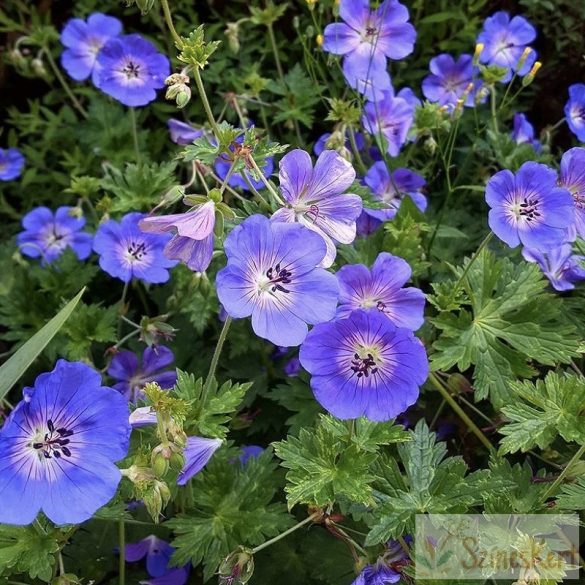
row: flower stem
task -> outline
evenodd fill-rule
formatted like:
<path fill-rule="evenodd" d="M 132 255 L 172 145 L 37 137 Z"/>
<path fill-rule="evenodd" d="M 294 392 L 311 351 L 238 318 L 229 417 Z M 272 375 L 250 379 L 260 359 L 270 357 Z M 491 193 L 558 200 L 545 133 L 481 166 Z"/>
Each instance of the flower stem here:
<path fill-rule="evenodd" d="M 316 512 L 303 520 L 284 532 L 256 547 L 252 549 L 252 554 L 255 554 L 261 550 L 268 547 L 302 527 L 314 521 L 322 512 Z"/>
<path fill-rule="evenodd" d="M 226 320 L 225 320 L 213 354 L 208 375 L 206 379 L 201 398 L 201 406 L 205 405 L 205 401 L 211 385 L 215 377 L 216 370 L 225 340 L 232 321 L 232 316 L 227 316 Z"/>
<path fill-rule="evenodd" d="M 48 47 L 43 47 L 43 51 L 47 58 L 49 64 L 55 76 L 67 94 L 76 110 L 86 119 L 90 116 L 81 104 L 69 86 L 54 60 Z"/>
<path fill-rule="evenodd" d="M 182 44 L 182 40 L 180 36 L 177 32 L 175 28 L 173 23 L 172 16 L 168 0 L 161 0 L 161 5 L 163 9 L 165 20 L 173 38 L 176 44 L 180 47 Z"/>
<path fill-rule="evenodd" d="M 546 502 L 547 498 L 557 489 L 565 478 L 568 473 L 570 469 L 575 463 L 579 461 L 585 452 L 585 443 L 578 450 L 575 454 L 567 464 L 563 470 L 556 479 L 549 487 L 543 496 L 543 501 Z"/>
<path fill-rule="evenodd" d="M 358 165 L 363 174 L 367 173 L 367 169 L 359 152 L 356 140 L 355 132 L 352 125 L 348 125 L 350 144 L 355 158 Z"/>
<path fill-rule="evenodd" d="M 260 177 L 262 181 L 274 199 L 279 205 L 283 206 L 284 202 L 262 172 L 254 159 L 250 154 L 246 159 L 252 167 Z"/>
<path fill-rule="evenodd" d="M 496 95 L 495 86 L 493 83 L 490 88 L 490 95 L 491 113 L 492 121 L 494 128 L 495 133 L 499 135 L 499 129 L 497 117 L 496 100 Z"/>
<path fill-rule="evenodd" d="M 119 579 L 118 581 L 119 585 L 125 585 L 125 527 L 124 520 L 120 519 L 118 523 L 119 547 Z"/>
<path fill-rule="evenodd" d="M 213 131 L 215 136 L 219 141 L 219 128 L 216 121 L 210 106 L 201 77 L 200 72 L 198 67 L 194 67 L 192 72 L 202 102 L 208 119 Z"/>
<path fill-rule="evenodd" d="M 465 267 L 460 277 L 453 288 L 448 298 L 447 305 L 454 299 L 460 288 L 471 267 L 488 244 L 491 240 L 493 236 L 493 232 L 490 231 L 481 243 L 475 253 Z"/>
<path fill-rule="evenodd" d="M 481 430 L 470 418 L 454 399 L 434 373 L 430 373 L 429 378 L 431 382 L 439 391 L 445 400 L 462 420 L 463 420 L 468 427 L 488 450 L 493 453 L 496 450 L 489 440 Z"/>
<path fill-rule="evenodd" d="M 129 107 L 129 114 L 134 147 L 136 159 L 136 161 L 139 165 L 141 162 L 141 155 L 138 138 L 137 121 L 135 109 L 134 107 Z"/>

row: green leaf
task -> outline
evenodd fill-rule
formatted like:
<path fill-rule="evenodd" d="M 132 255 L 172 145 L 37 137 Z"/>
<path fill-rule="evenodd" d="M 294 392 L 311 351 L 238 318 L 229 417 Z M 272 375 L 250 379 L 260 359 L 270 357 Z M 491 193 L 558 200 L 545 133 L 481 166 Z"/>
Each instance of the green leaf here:
<path fill-rule="evenodd" d="M 62 327 L 71 315 L 85 291 L 85 287 L 66 305 L 41 329 L 36 333 L 12 356 L 0 368 L 0 397 L 2 399 Z"/>
<path fill-rule="evenodd" d="M 502 412 L 510 422 L 499 429 L 505 437 L 502 441 L 500 449 L 502 453 L 525 452 L 535 446 L 545 449 L 559 435 L 568 442 L 575 441 L 585 445 L 585 429 L 583 425 L 583 416 L 585 412 L 585 381 L 582 377 L 567 373 L 561 374 L 549 372 L 544 380 L 538 380 L 534 383 L 526 381 L 522 382 L 509 382 L 514 402 L 503 407 Z"/>
<path fill-rule="evenodd" d="M 203 396 L 204 382 L 202 378 L 197 379 L 192 375 L 177 369 L 178 378 L 174 391 L 177 397 L 188 403 L 190 410 L 185 427 L 189 434 L 199 434 L 204 436 L 224 438 L 229 430 L 225 425 L 231 420 L 231 416 L 241 403 L 246 393 L 253 383 L 234 383 L 227 381 L 219 387 L 214 379 L 207 395 Z"/>
<path fill-rule="evenodd" d="M 519 377 L 532 377 L 535 373 L 532 362 L 550 366 L 568 362 L 577 354 L 578 342 L 574 327 L 563 315 L 561 310 L 562 300 L 544 290 L 547 283 L 536 266 L 525 262 L 515 266 L 508 258 L 498 259 L 485 249 L 469 269 L 463 280 L 464 298 L 459 300 L 468 307 L 459 309 L 457 315 L 446 311 L 431 321 L 442 333 L 433 346 L 436 351 L 432 358 L 432 367 L 436 370 L 446 370 L 455 365 L 463 372 L 473 365 L 477 401 L 489 397 L 496 408 L 500 408 L 510 400 L 509 381 Z M 456 278 L 445 285 L 447 291 L 463 273 L 466 265 L 456 270 Z M 435 295 L 432 301 L 438 308 L 446 308 L 444 300 Z"/>
<path fill-rule="evenodd" d="M 556 502 L 558 507 L 562 509 L 571 511 L 580 510 L 585 510 L 585 477 L 581 476 L 575 484 L 566 484 L 562 486 L 561 493 Z"/>
<path fill-rule="evenodd" d="M 44 534 L 32 527 L 16 527 L 0 525 L 0 574 L 13 574 L 25 573 L 29 575 L 31 579 L 39 579 L 46 582 L 51 581 L 53 574 L 53 567 L 55 560 L 54 554 L 60 549 L 58 543 L 52 534 Z"/>
<path fill-rule="evenodd" d="M 289 379 L 284 383 L 271 390 L 268 396 L 269 398 L 288 410 L 295 413 L 285 420 L 285 424 L 289 426 L 289 434 L 296 435 L 304 427 L 309 427 L 313 425 L 322 409 L 314 397 L 307 382 L 298 377 Z"/>
<path fill-rule="evenodd" d="M 282 459 L 282 466 L 288 469 L 286 490 L 289 509 L 298 503 L 322 506 L 335 502 L 344 497 L 351 502 L 369 505 L 373 504 L 372 489 L 371 485 L 375 479 L 371 467 L 375 460 L 380 446 L 406 440 L 407 436 L 402 428 L 394 427 L 390 423 L 378 424 L 362 419 L 355 420 L 353 433 L 345 423 L 327 415 L 321 415 L 316 429 L 302 428 L 297 438 L 289 436 L 286 440 L 274 444 L 277 456 Z"/>
<path fill-rule="evenodd" d="M 239 545 L 256 546 L 288 528 L 294 521 L 286 512 L 284 504 L 272 502 L 280 486 L 276 464 L 269 449 L 258 457 L 250 459 L 245 466 L 233 461 L 233 452 L 218 452 L 204 470 L 191 480 L 192 492 L 195 496 L 196 507 L 167 522 L 165 526 L 172 529 L 176 536 L 172 543 L 176 550 L 173 561 L 177 566 L 192 562 L 194 566 L 204 562 L 204 581 L 212 577 L 222 559 Z"/>

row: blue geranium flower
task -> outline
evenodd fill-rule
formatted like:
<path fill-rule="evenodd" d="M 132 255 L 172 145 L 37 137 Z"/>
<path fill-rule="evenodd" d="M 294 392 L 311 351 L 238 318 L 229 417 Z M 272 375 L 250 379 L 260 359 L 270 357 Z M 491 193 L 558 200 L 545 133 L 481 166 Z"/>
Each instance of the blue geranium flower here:
<path fill-rule="evenodd" d="M 568 150 L 562 157 L 560 168 L 560 177 L 559 184 L 570 192 L 573 198 L 575 215 L 575 220 L 574 229 L 569 229 L 568 239 L 574 241 L 577 235 L 585 239 L 585 148 L 578 147 Z"/>
<path fill-rule="evenodd" d="M 343 62 L 342 69 L 346 83 L 353 89 L 364 96 L 366 99 L 377 101 L 382 99 L 385 92 L 392 90 L 392 83 L 391 78 L 386 68 L 386 63 L 384 60 L 384 65 L 346 58 Z"/>
<path fill-rule="evenodd" d="M 198 129 L 185 122 L 172 118 L 170 118 L 167 123 L 171 139 L 175 144 L 184 145 L 190 144 L 203 135 L 205 131 L 202 129 Z"/>
<path fill-rule="evenodd" d="M 257 445 L 246 445 L 241 447 L 241 454 L 238 459 L 243 466 L 252 458 L 260 456 L 266 450 L 262 447 Z"/>
<path fill-rule="evenodd" d="M 186 484 L 191 478 L 202 470 L 209 461 L 215 452 L 222 444 L 222 440 L 218 438 L 214 439 L 192 436 L 187 438 L 187 444 L 183 453 L 185 460 L 183 468 L 178 477 L 177 484 L 181 486 Z"/>
<path fill-rule="evenodd" d="M 370 309 L 379 311 L 387 317 L 395 326 L 415 330 L 421 327 L 424 321 L 425 294 L 419 289 L 412 287 L 403 288 L 412 275 L 411 266 L 403 259 L 382 251 L 378 256 L 372 267 L 371 271 L 363 264 L 345 265 L 337 272 L 340 288 L 339 306 L 337 312 L 337 318 L 347 318 L 353 310 L 362 309 L 366 310 Z"/>
<path fill-rule="evenodd" d="M 189 573 L 189 564 L 183 567 L 169 568 L 169 562 L 175 550 L 170 544 L 154 535 L 151 535 L 135 543 L 130 543 L 125 546 L 125 558 L 126 562 L 137 562 L 146 557 L 146 569 L 151 579 L 144 581 L 140 581 L 141 585 L 184 585 L 187 581 Z"/>
<path fill-rule="evenodd" d="M 80 260 L 86 259 L 91 253 L 92 245 L 92 236 L 85 232 L 81 231 L 85 224 L 85 218 L 77 216 L 72 207 L 62 206 L 54 213 L 46 207 L 39 207 L 26 214 L 21 221 L 24 231 L 17 235 L 17 240 L 21 253 L 29 257 L 36 258 L 41 257 L 43 264 L 49 264 L 58 258 L 66 248 L 71 248 Z"/>
<path fill-rule="evenodd" d="M 328 52 L 344 56 L 346 61 L 361 69 L 370 69 L 385 70 L 387 57 L 394 60 L 402 59 L 412 53 L 417 32 L 409 21 L 409 13 L 407 8 L 396 0 L 384 0 L 377 9 L 371 10 L 369 0 L 341 0 L 339 7 L 339 14 L 343 22 L 331 23 L 324 30 L 323 49 Z"/>
<path fill-rule="evenodd" d="M 328 412 L 341 419 L 352 419 L 364 416 L 373 421 L 388 421 L 404 411 L 418 399 L 419 388 L 426 380 L 429 369 L 426 353 L 422 344 L 409 329 L 395 327 L 387 317 L 379 311 L 354 310 L 347 318 L 318 324 L 310 331 L 300 349 L 300 360 L 303 367 L 312 375 L 310 385 L 316 399 Z"/>
<path fill-rule="evenodd" d="M 414 103 L 399 95 L 395 96 L 393 91 L 383 92 L 383 98 L 379 101 L 365 103 L 362 123 L 367 131 L 374 136 L 380 136 L 386 139 L 387 145 L 387 151 L 390 156 L 397 156 L 407 140 L 408 133 L 414 121 Z"/>
<path fill-rule="evenodd" d="M 537 153 L 542 151 L 542 145 L 535 137 L 535 132 L 534 128 L 523 113 L 515 113 L 513 119 L 513 124 L 512 139 L 518 144 L 530 144 Z"/>
<path fill-rule="evenodd" d="M 100 255 L 99 262 L 101 268 L 110 275 L 127 283 L 134 277 L 149 283 L 163 283 L 168 281 L 169 277 L 168 269 L 176 265 L 176 261 L 168 259 L 163 252 L 171 237 L 167 234 L 146 234 L 139 227 L 139 221 L 146 216 L 140 213 L 133 212 L 125 215 L 120 222 L 109 220 L 100 225 L 94 239 L 94 251 Z"/>
<path fill-rule="evenodd" d="M 125 396 L 129 401 L 134 402 L 144 397 L 143 388 L 149 382 L 157 382 L 162 389 L 170 389 L 175 385 L 177 377 L 175 370 L 163 370 L 174 362 L 173 352 L 167 347 L 160 345 L 155 347 L 147 347 L 143 353 L 141 363 L 135 353 L 130 351 L 122 351 L 114 355 L 108 367 L 107 372 L 111 377 L 119 381 L 112 386 Z"/>
<path fill-rule="evenodd" d="M 486 200 L 491 209 L 489 213 L 489 226 L 496 235 L 511 247 L 515 247 L 521 243 L 528 248 L 539 250 L 547 250 L 563 243 L 567 230 L 574 222 L 573 200 L 568 190 L 557 187 L 557 173 L 545 165 L 533 162 L 528 162 L 523 164 L 515 176 L 510 170 L 504 170 L 495 174 L 486 185 Z"/>
<path fill-rule="evenodd" d="M 126 106 L 145 106 L 156 98 L 156 90 L 164 87 L 166 78 L 170 73 L 170 64 L 168 58 L 159 52 L 151 42 L 137 34 L 133 34 L 109 39 L 98 53 L 97 62 L 99 67 L 96 72 L 95 84 L 101 90 Z"/>
<path fill-rule="evenodd" d="M 570 243 L 566 243 L 545 253 L 541 251 L 524 248 L 522 252 L 523 257 L 528 261 L 537 263 L 543 273 L 548 279 L 555 290 L 560 291 L 574 290 L 576 282 L 585 280 L 585 256 L 574 254 Z"/>
<path fill-rule="evenodd" d="M 108 40 L 119 35 L 122 30 L 122 23 L 116 18 L 100 13 L 93 13 L 88 17 L 87 22 L 79 18 L 70 19 L 65 25 L 61 34 L 61 42 L 66 48 L 61 57 L 61 65 L 74 80 L 83 81 L 92 75 L 92 82 L 96 83 L 98 69 L 97 56 L 101 49 Z"/>
<path fill-rule="evenodd" d="M 159 216 L 148 216 L 141 219 L 139 223 L 140 230 L 153 234 L 174 234 L 165 246 L 164 253 L 167 258 L 180 261 L 187 265 L 192 271 L 202 272 L 207 269 L 212 259 L 213 251 L 215 216 L 215 205 L 213 201 L 209 201 L 184 213 Z"/>
<path fill-rule="evenodd" d="M 334 318 L 338 295 L 338 285 L 334 275 L 318 267 L 326 255 L 326 241 L 318 234 L 298 224 L 272 222 L 263 216 L 257 214 L 248 218 L 231 232 L 225 242 L 225 250 L 228 260 L 227 266 L 218 273 L 216 282 L 218 297 L 228 314 L 236 318 L 252 316 L 252 328 L 257 335 L 281 346 L 297 346 L 305 339 L 308 329 L 307 324 L 316 324 Z"/>
<path fill-rule="evenodd" d="M 279 171 L 280 187 L 287 206 L 276 211 L 270 220 L 277 222 L 297 222 L 317 233 L 322 237 L 327 247 L 327 252 L 320 265 L 326 268 L 333 264 L 336 254 L 335 242 L 350 244 L 356 237 L 356 221 L 362 210 L 362 199 L 357 195 L 344 192 L 351 186 L 355 178 L 355 171 L 350 163 L 333 150 L 325 150 L 319 156 L 313 169 L 312 159 L 306 151 L 295 149 L 286 154 L 280 162 Z"/>
<path fill-rule="evenodd" d="M 422 81 L 422 90 L 425 97 L 430 101 L 445 106 L 454 107 L 459 99 L 464 95 L 469 85 L 473 80 L 474 74 L 473 59 L 471 55 L 463 54 L 456 61 L 450 54 L 442 54 L 430 60 L 430 68 L 431 74 Z M 464 105 L 472 108 L 474 104 L 477 87 L 473 87 L 471 91 L 467 92 L 467 96 Z"/>
<path fill-rule="evenodd" d="M 397 541 L 391 541 L 387 543 L 387 548 L 383 555 L 379 557 L 375 564 L 367 565 L 361 572 L 351 585 L 386 585 L 399 582 L 401 578 L 401 573 L 403 566 L 409 562 L 408 556 Z M 411 542 L 413 538 L 406 536 L 404 541 Z"/>
<path fill-rule="evenodd" d="M 0 523 L 22 525 L 31 524 L 41 510 L 55 524 L 77 524 L 89 519 L 95 511 L 109 502 L 116 492 L 122 475 L 114 463 L 127 455 L 130 432 L 128 403 L 117 391 L 101 386 L 100 374 L 84 363 L 59 360 L 52 372 L 39 375 L 32 389 L 28 389 L 26 397 L 11 413 L 0 432 Z"/>
<path fill-rule="evenodd" d="M 332 133 L 325 133 L 320 136 L 315 143 L 313 147 L 313 151 L 316 156 L 321 155 L 323 151 L 328 149 L 332 149 L 332 147 L 328 145 L 328 141 L 333 137 Z M 356 144 L 358 151 L 362 151 L 365 146 L 365 140 L 363 134 L 359 133 L 355 133 L 355 138 Z M 349 136 L 347 131 L 345 137 L 344 147 L 349 151 L 351 150 L 351 145 Z"/>
<path fill-rule="evenodd" d="M 25 162 L 25 158 L 17 148 L 0 149 L 0 181 L 11 181 L 19 177 L 22 171 Z"/>
<path fill-rule="evenodd" d="M 517 66 L 526 48 L 536 37 L 536 30 L 526 19 L 520 16 L 515 16 L 510 19 L 510 15 L 504 11 L 500 11 L 485 19 L 484 27 L 478 38 L 478 42 L 483 44 L 484 48 L 480 56 L 480 61 L 488 65 L 493 65 L 505 68 L 507 72 L 501 81 L 506 82 L 510 81 L 514 72 L 521 76 L 527 74 L 536 60 L 536 53 L 533 49 L 526 57 L 519 70 Z"/>
<path fill-rule="evenodd" d="M 564 111 L 569 129 L 575 134 L 579 141 L 585 142 L 585 83 L 572 84 L 569 88 L 569 99 L 565 106 Z"/>
<path fill-rule="evenodd" d="M 388 221 L 394 218 L 400 207 L 402 201 L 406 196 L 410 197 L 417 207 L 424 212 L 427 207 L 427 200 L 422 191 L 426 184 L 425 180 L 421 175 L 404 168 L 398 168 L 390 173 L 384 161 L 380 161 L 371 166 L 364 178 L 365 183 L 379 200 L 387 206 L 382 209 L 377 209 L 365 207 L 363 212 L 380 221 Z"/>

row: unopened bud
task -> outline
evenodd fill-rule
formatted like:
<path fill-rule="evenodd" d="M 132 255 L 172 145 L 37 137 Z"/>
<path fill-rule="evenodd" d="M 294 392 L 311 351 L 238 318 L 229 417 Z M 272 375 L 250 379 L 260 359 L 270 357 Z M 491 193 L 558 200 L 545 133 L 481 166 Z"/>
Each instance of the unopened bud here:
<path fill-rule="evenodd" d="M 252 551 L 243 547 L 239 547 L 224 559 L 219 568 L 219 581 L 220 585 L 245 585 L 252 576 L 254 569 L 254 561 Z"/>
<path fill-rule="evenodd" d="M 26 65 L 27 62 L 24 56 L 18 48 L 14 48 L 8 53 L 8 57 L 11 63 L 18 67 L 22 67 Z"/>
<path fill-rule="evenodd" d="M 170 467 L 173 471 L 180 472 L 184 465 L 185 461 L 184 456 L 180 453 L 173 453 L 169 461 Z"/>
<path fill-rule="evenodd" d="M 239 24 L 236 22 L 228 22 L 224 31 L 224 33 L 228 39 L 228 45 L 230 49 L 233 53 L 238 53 L 240 49 L 239 32 Z"/>
<path fill-rule="evenodd" d="M 527 75 L 522 79 L 522 83 L 523 87 L 525 87 L 531 84 L 542 65 L 542 63 L 538 61 L 536 61 Z"/>
<path fill-rule="evenodd" d="M 426 152 L 433 156 L 436 151 L 437 147 L 437 143 L 433 136 L 429 136 L 425 141 L 423 146 Z"/>
<path fill-rule="evenodd" d="M 306 2 L 310 10 L 313 10 L 315 6 L 318 1 L 319 0 L 306 0 Z"/>
<path fill-rule="evenodd" d="M 66 573 L 56 577 L 51 581 L 51 585 L 76 585 L 81 584 L 80 579 L 74 574 L 70 573 Z"/>
<path fill-rule="evenodd" d="M 34 58 L 31 62 L 31 67 L 35 74 L 39 76 L 40 77 L 45 77 L 47 74 L 43 61 L 39 58 Z"/>
<path fill-rule="evenodd" d="M 146 15 L 152 8 L 154 5 L 154 0 L 135 0 L 137 6 L 140 10 L 142 15 Z"/>
<path fill-rule="evenodd" d="M 222 194 L 219 188 L 214 188 L 209 191 L 208 196 L 213 202 L 218 203 L 222 201 Z"/>
<path fill-rule="evenodd" d="M 157 477 L 161 478 L 165 476 L 169 469 L 169 461 L 172 455 L 172 451 L 168 445 L 164 445 L 160 444 L 152 451 L 151 458 L 151 462 L 153 471 Z"/>
<path fill-rule="evenodd" d="M 191 98 L 191 89 L 187 86 L 185 86 L 182 91 L 178 93 L 175 99 L 177 106 L 180 109 L 184 108 L 189 102 Z"/>
<path fill-rule="evenodd" d="M 316 43 L 320 48 L 323 44 L 324 40 L 324 38 L 322 34 L 318 34 L 316 37 Z"/>
<path fill-rule="evenodd" d="M 520 71 L 526 62 L 527 59 L 533 50 L 529 47 L 526 47 L 523 52 L 521 56 L 516 64 L 516 71 Z"/>
<path fill-rule="evenodd" d="M 481 55 L 483 51 L 485 45 L 482 43 L 477 43 L 475 49 L 473 59 L 473 66 L 478 66 Z"/>
<path fill-rule="evenodd" d="M 141 467 L 137 465 L 133 465 L 128 468 L 121 470 L 121 474 L 132 482 L 136 484 L 150 481 L 154 478 L 152 470 L 146 467 Z"/>

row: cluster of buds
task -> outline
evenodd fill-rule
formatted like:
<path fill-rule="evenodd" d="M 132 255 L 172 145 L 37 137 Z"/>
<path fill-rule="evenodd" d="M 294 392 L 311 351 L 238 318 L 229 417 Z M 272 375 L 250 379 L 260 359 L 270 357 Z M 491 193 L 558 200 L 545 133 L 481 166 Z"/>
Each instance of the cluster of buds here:
<path fill-rule="evenodd" d="M 325 145 L 327 149 L 335 150 L 341 156 L 345 159 L 351 162 L 352 158 L 351 152 L 346 146 L 346 134 L 343 128 L 338 128 L 333 131 L 330 137 L 326 141 Z"/>
<path fill-rule="evenodd" d="M 228 45 L 231 51 L 235 54 L 239 53 L 240 48 L 239 31 L 240 21 L 235 22 L 228 22 L 224 31 L 224 33 L 228 40 Z"/>
<path fill-rule="evenodd" d="M 190 77 L 183 72 L 179 73 L 174 73 L 170 75 L 165 79 L 165 83 L 168 87 L 165 96 L 166 100 L 174 100 L 176 103 L 178 108 L 184 108 L 189 102 L 191 98 L 191 89 L 189 85 Z"/>
<path fill-rule="evenodd" d="M 7 53 L 7 61 L 15 67 L 21 75 L 28 77 L 33 77 L 48 78 L 48 73 L 43 62 L 43 49 L 39 50 L 36 55 L 31 60 L 31 51 L 26 47 L 20 49 L 20 44 L 27 44 L 28 37 L 21 37 L 16 43 L 12 50 Z"/>
<path fill-rule="evenodd" d="M 157 523 L 163 510 L 169 502 L 171 497 L 171 493 L 167 484 L 163 481 L 158 479 L 151 467 L 145 465 L 143 461 L 139 460 L 138 462 L 125 469 L 121 469 L 122 476 L 128 479 L 134 485 L 134 497 L 138 500 L 142 500 L 149 514 L 155 523 Z"/>
<path fill-rule="evenodd" d="M 177 330 L 172 326 L 166 322 L 168 315 L 158 315 L 160 316 L 150 317 L 144 316 L 140 322 L 140 340 L 150 347 L 158 345 L 161 339 L 168 340 L 172 339 Z"/>

